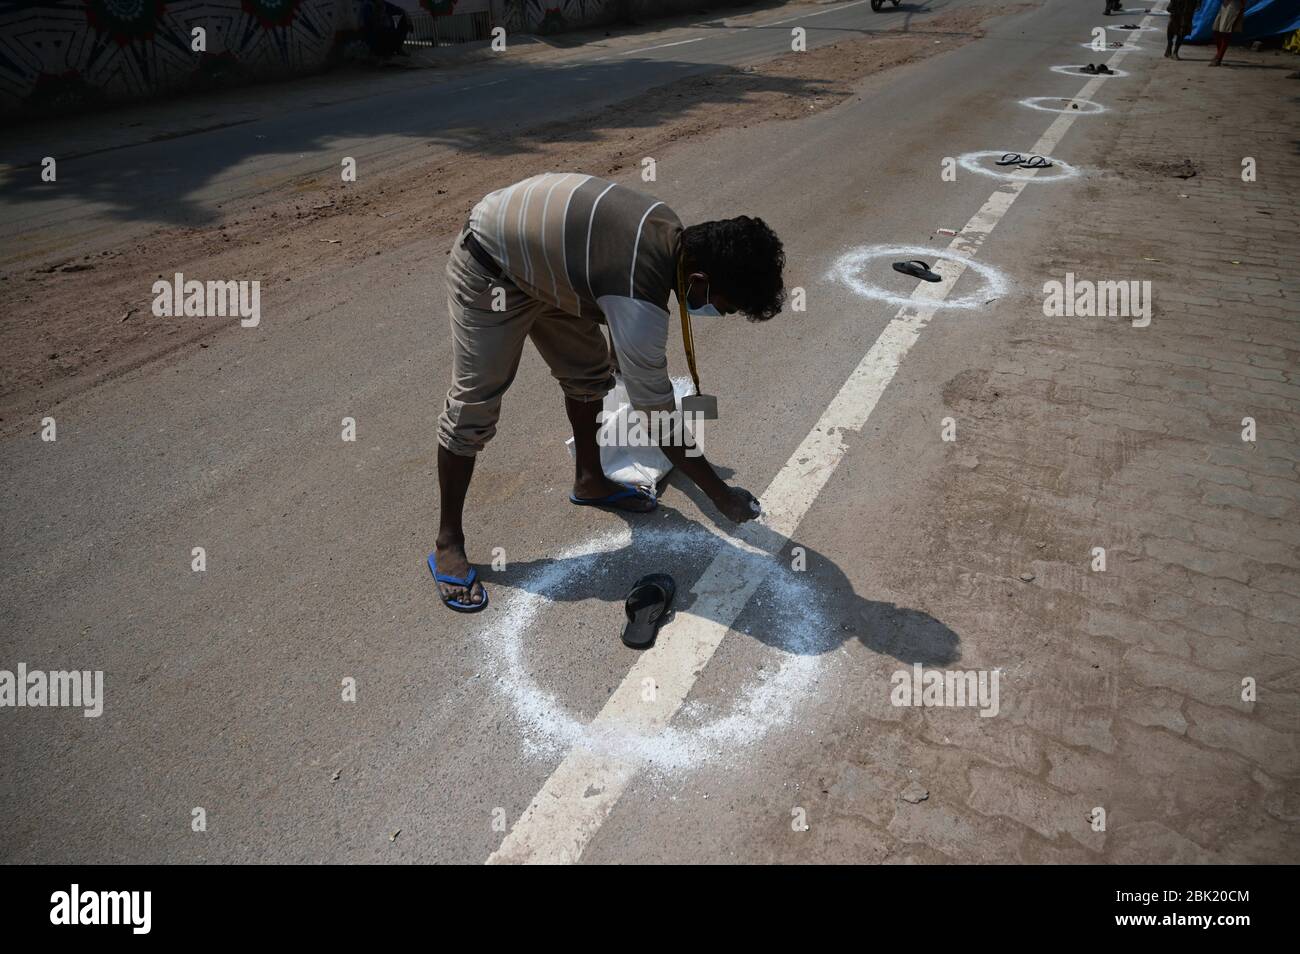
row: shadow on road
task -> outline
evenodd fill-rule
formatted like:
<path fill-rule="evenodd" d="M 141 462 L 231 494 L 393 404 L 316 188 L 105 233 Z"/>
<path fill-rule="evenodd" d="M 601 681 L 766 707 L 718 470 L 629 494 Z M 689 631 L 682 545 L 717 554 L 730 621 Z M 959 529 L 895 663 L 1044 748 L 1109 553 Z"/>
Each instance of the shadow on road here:
<path fill-rule="evenodd" d="M 615 641 L 624 619 L 623 602 L 634 581 L 648 572 L 670 572 L 679 586 L 673 611 L 706 612 L 691 590 L 707 564 L 728 547 L 736 552 L 729 555 L 756 573 L 797 574 L 809 593 L 822 600 L 816 608 L 824 626 L 812 639 L 781 630 L 771 624 L 781 613 L 764 613 L 746 634 L 786 653 L 816 656 L 837 649 L 848 639 L 857 638 L 866 648 L 904 663 L 942 666 L 960 659 L 960 638 L 952 629 L 925 612 L 858 596 L 844 573 L 831 559 L 795 541 L 784 546 L 772 570 L 771 557 L 754 555 L 717 536 L 661 501 L 658 510 L 648 514 L 610 513 L 625 522 L 632 538 L 624 547 L 576 556 L 509 563 L 506 569 L 495 573 L 483 567 L 485 585 L 509 587 L 541 595 L 555 603 L 574 603 L 594 599 L 608 604 L 609 638 Z M 724 530 L 733 531 L 737 528 L 721 517 L 698 489 L 677 478 L 670 480 Z M 791 549 L 797 545 L 805 550 L 806 570 L 793 571 Z M 736 621 L 729 616 L 713 620 L 729 627 Z M 756 595 L 779 589 L 763 583 Z M 753 613 L 753 600 L 741 616 L 748 618 Z"/>
<path fill-rule="evenodd" d="M 279 116 L 236 123 L 212 123 L 207 128 L 110 149 L 60 157 L 58 183 L 43 183 L 39 174 L 12 175 L 4 193 L 9 202 L 77 201 L 97 205 L 111 218 L 200 226 L 222 218 L 210 189 L 216 183 L 232 194 L 265 181 L 276 156 L 291 160 L 307 154 L 320 155 L 322 170 L 284 188 L 337 185 L 340 158 L 365 149 L 367 141 L 396 136 L 455 151 L 451 161 L 473 162 L 477 156 L 529 156 L 551 142 L 595 142 L 622 128 L 651 128 L 691 108 L 736 103 L 757 93 L 820 94 L 827 88 L 823 81 L 788 78 L 709 64 L 631 57 L 576 66 L 535 64 L 492 66 L 447 80 L 431 75 L 428 84 L 360 96 L 340 102 L 305 105 Z M 14 168 L 35 171 L 49 148 L 43 143 L 64 133 L 66 119 L 30 122 L 9 133 L 24 146 Z M 693 76 L 702 82 L 658 96 L 638 94 Z M 223 103 L 196 95 L 195 109 L 220 111 Z M 636 109 L 608 108 L 636 95 Z M 600 103 L 584 114 L 575 107 L 583 103 Z M 564 104 L 575 106 L 567 115 Z"/>

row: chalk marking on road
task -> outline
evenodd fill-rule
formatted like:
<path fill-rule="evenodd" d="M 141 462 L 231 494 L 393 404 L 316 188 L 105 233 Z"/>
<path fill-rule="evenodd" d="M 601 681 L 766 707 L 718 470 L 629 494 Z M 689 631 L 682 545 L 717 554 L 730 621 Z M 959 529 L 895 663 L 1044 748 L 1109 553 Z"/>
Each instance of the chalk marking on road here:
<path fill-rule="evenodd" d="M 1146 48 L 1137 44 L 1126 44 L 1120 47 L 1108 47 L 1103 50 L 1096 50 L 1091 42 L 1079 43 L 1079 46 L 1092 51 L 1100 53 L 1117 53 L 1140 52 L 1145 52 Z"/>
<path fill-rule="evenodd" d="M 957 157 L 957 164 L 964 170 L 1004 181 L 1023 181 L 1037 183 L 1051 183 L 1078 177 L 1081 173 L 1079 169 L 1055 157 L 1050 157 L 1053 166 L 1035 169 L 1032 176 L 1018 166 L 987 168 L 981 162 L 998 158 L 1018 150 L 1005 149 L 1000 151 L 978 151 L 964 154 Z M 1033 153 L 1020 153 L 1027 156 Z"/>
<path fill-rule="evenodd" d="M 826 276 L 838 280 L 860 296 L 900 307 L 910 305 L 912 298 L 861 278 L 861 273 L 870 263 L 882 260 L 893 262 L 920 258 L 925 259 L 941 255 L 934 247 L 874 245 L 855 249 L 840 256 Z M 972 310 L 1005 295 L 1007 282 L 1003 275 L 992 266 L 948 252 L 948 257 L 961 258 L 965 267 L 979 274 L 984 280 L 983 284 L 961 298 L 947 297 L 930 305 L 935 309 Z"/>
<path fill-rule="evenodd" d="M 776 555 L 784 548 L 849 449 L 842 435 L 861 431 L 906 356 L 966 268 L 965 261 L 975 255 L 1029 181 L 1007 182 L 991 195 L 947 247 L 960 258 L 944 258 L 933 269 L 945 279 L 939 283 L 919 282 L 908 305 L 900 308 L 762 495 L 764 514 L 729 537 L 695 585 L 695 612 L 681 613 L 661 630 L 656 645 L 641 655 L 592 722 L 594 729 L 608 723 L 657 730 L 672 720 L 729 629 L 765 577 L 755 566 L 773 570 L 778 561 L 749 559 L 745 553 Z M 642 765 L 637 760 L 575 748 L 564 758 L 486 863 L 576 863 Z M 1077 111 L 1058 115 L 1031 151 L 1050 155 L 1077 118 Z M 643 679 L 652 679 L 658 690 L 654 702 L 642 698 Z M 1107 77 L 1101 76 L 1086 83 L 1078 98 L 1094 93 Z M 1112 66 L 1124 55 L 1117 53 Z"/>
<path fill-rule="evenodd" d="M 1059 113 L 1075 113 L 1079 115 L 1097 115 L 1107 112 L 1107 108 L 1101 104 L 1076 98 L 1072 100 L 1066 97 L 1049 97 L 1041 96 L 1026 98 L 1018 101 L 1020 105 L 1036 110 Z M 1067 105 L 1056 107 L 1044 104 L 1049 101 L 1066 103 Z"/>
<path fill-rule="evenodd" d="M 1051 71 L 1065 75 L 1074 77 L 1089 76 L 1090 74 L 1080 72 L 1087 64 L 1073 64 L 1071 65 L 1055 65 L 1050 67 Z M 1130 75 L 1127 71 L 1121 70 L 1115 70 L 1110 74 L 1106 74 L 1111 78 L 1123 77 Z"/>

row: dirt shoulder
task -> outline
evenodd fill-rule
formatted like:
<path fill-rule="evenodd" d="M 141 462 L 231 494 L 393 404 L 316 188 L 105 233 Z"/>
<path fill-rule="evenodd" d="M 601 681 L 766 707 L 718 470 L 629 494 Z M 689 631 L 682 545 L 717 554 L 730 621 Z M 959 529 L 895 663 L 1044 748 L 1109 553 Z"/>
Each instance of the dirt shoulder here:
<path fill-rule="evenodd" d="M 723 128 L 794 119 L 845 101 L 864 77 L 949 50 L 981 37 L 983 21 L 1030 5 L 966 8 L 897 30 L 873 33 L 818 49 L 701 77 L 680 80 L 578 119 L 486 135 L 471 150 L 367 177 L 366 183 L 345 184 L 306 179 L 245 209 L 227 211 L 228 219 L 203 228 L 161 227 L 143 240 L 57 265 L 0 274 L 9 313 L 0 329 L 0 348 L 6 356 L 0 382 L 0 433 L 33 429 L 35 419 L 70 397 L 131 370 L 205 343 L 213 336 L 238 327 L 238 322 L 158 318 L 151 315 L 151 284 L 176 272 L 260 280 L 263 291 L 348 267 L 416 241 L 435 239 L 442 248 L 489 185 L 514 181 L 543 169 L 568 168 L 615 176 L 672 143 Z M 529 150 L 514 148 L 526 131 Z"/>

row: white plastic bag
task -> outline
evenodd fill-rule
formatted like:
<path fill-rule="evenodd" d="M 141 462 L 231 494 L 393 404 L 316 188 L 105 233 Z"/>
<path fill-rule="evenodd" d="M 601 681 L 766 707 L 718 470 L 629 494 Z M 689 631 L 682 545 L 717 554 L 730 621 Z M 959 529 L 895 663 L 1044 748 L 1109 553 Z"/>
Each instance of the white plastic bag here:
<path fill-rule="evenodd" d="M 602 468 L 610 480 L 620 483 L 653 489 L 671 470 L 672 466 L 664 454 L 655 446 L 622 446 L 611 440 L 598 438 L 601 443 L 600 449 Z M 604 398 L 603 407 L 604 415 L 601 433 L 607 437 L 618 432 L 621 418 L 625 434 L 628 414 L 632 409 L 622 377 L 617 375 L 615 386 Z M 695 392 L 693 384 L 688 375 L 672 378 L 675 402 L 680 411 L 682 398 Z M 571 459 L 575 457 L 571 436 L 566 442 Z"/>

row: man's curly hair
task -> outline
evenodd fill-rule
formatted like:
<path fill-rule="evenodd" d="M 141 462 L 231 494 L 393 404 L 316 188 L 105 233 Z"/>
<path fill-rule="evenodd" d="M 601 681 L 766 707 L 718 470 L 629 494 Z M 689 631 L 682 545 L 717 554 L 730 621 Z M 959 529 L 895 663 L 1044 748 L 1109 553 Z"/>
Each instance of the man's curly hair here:
<path fill-rule="evenodd" d="M 721 294 L 752 321 L 767 321 L 780 312 L 785 299 L 782 271 L 786 262 L 782 242 L 769 226 L 759 217 L 740 216 L 730 219 L 704 222 L 685 228 L 682 235 L 682 246 L 688 268 L 708 274 L 711 289 Z"/>

